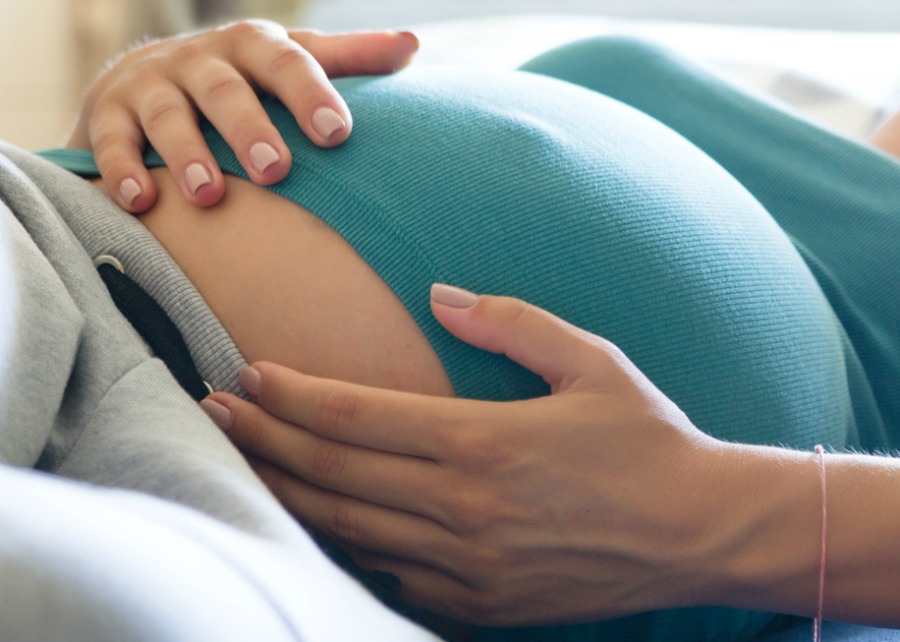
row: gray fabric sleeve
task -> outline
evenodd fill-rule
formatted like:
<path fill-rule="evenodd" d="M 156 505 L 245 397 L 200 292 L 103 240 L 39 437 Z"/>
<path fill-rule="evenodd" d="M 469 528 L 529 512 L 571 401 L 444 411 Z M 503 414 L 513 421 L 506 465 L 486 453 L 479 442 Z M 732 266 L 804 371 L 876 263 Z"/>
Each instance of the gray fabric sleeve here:
<path fill-rule="evenodd" d="M 0 638 L 3 642 L 157 640 L 434 640 L 429 634 L 387 610 L 353 580 L 333 566 L 262 485 L 233 446 L 177 384 L 162 362 L 152 357 L 141 339 L 116 309 L 84 248 L 73 233 L 75 219 L 92 229 L 102 227 L 101 211 L 113 216 L 106 198 L 65 171 L 42 165 L 25 153 L 0 146 L 0 487 Z"/>
<path fill-rule="evenodd" d="M 5 333 L 11 337 L 11 360 L 4 365 L 1 453 L 5 462 L 38 468 L 89 482 L 144 491 L 184 503 L 241 528 L 273 537 L 295 538 L 300 531 L 261 484 L 231 444 L 174 381 L 162 363 L 154 359 L 129 323 L 118 313 L 91 261 L 63 218 L 76 209 L 85 217 L 95 213 L 95 227 L 102 228 L 106 197 L 66 172 L 52 167 L 26 175 L 15 164 L 0 165 L 0 195 L 5 204 L 4 223 L 14 279 L 12 328 Z M 17 152 L 22 163 L 28 166 L 28 154 Z"/>

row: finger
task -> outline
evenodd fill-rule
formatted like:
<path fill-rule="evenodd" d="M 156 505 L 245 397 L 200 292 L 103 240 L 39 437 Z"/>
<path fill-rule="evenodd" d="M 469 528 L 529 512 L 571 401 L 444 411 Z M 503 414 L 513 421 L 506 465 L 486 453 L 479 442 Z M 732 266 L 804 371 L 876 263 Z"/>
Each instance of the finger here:
<path fill-rule="evenodd" d="M 122 108 L 97 106 L 95 113 L 97 117 L 92 125 L 90 133 L 90 142 L 98 169 L 104 181 L 107 193 L 125 210 L 134 213 L 139 213 L 147 210 L 155 203 L 157 196 L 156 187 L 143 162 L 144 135 L 133 114 Z"/>
<path fill-rule="evenodd" d="M 392 558 L 362 550 L 347 551 L 359 566 L 367 570 L 388 573 L 398 578 L 401 585 L 401 597 L 405 601 L 433 612 L 452 617 L 459 621 L 471 623 L 480 619 L 474 612 L 483 602 L 481 595 L 451 569 L 447 572 L 405 559 Z M 462 635 L 458 639 L 468 639 L 468 636 Z"/>
<path fill-rule="evenodd" d="M 480 295 L 436 283 L 432 289 L 432 309 L 438 321 L 449 331 L 462 340 L 484 350 L 503 354 L 544 378 L 554 391 L 570 387 L 581 378 L 595 379 L 598 373 L 598 366 L 619 352 L 607 341 L 574 326 L 544 310 L 515 298 Z"/>
<path fill-rule="evenodd" d="M 279 468 L 259 459 L 250 459 L 251 466 L 273 493 L 302 524 L 327 536 L 343 546 L 364 549 L 392 557 L 401 557 L 442 569 L 451 570 L 459 547 L 457 538 L 438 524 L 424 517 L 380 506 L 318 488 L 297 479 Z"/>
<path fill-rule="evenodd" d="M 269 24 L 257 25 L 238 26 L 234 29 L 248 29 L 246 39 L 234 39 L 238 44 L 232 53 L 236 68 L 246 77 L 251 79 L 263 90 L 278 97 L 293 114 L 299 126 L 314 144 L 324 147 L 330 147 L 342 143 L 349 135 L 353 125 L 350 113 L 343 99 L 331 84 L 321 66 L 309 52 L 293 40 L 273 31 L 280 28 Z"/>
<path fill-rule="evenodd" d="M 195 101 L 197 106 L 234 151 L 251 180 L 259 184 L 268 185 L 282 180 L 290 170 L 292 154 L 260 103 L 259 98 L 246 79 L 231 66 L 221 61 L 204 60 L 202 64 L 198 64 L 182 71 L 184 88 Z"/>
<path fill-rule="evenodd" d="M 302 426 L 323 437 L 368 448 L 442 461 L 453 446 L 452 438 L 468 426 L 490 422 L 496 414 L 495 404 L 461 399 L 436 397 L 370 387 L 311 376 L 268 362 L 258 362 L 241 373 L 241 384 L 266 411 L 290 423 Z"/>
<path fill-rule="evenodd" d="M 256 405 L 224 393 L 213 393 L 203 404 L 213 401 L 222 405 L 231 413 L 226 431 L 229 438 L 243 452 L 276 465 L 315 486 L 387 507 L 399 509 L 440 520 L 443 514 L 439 509 L 450 485 L 442 468 L 429 459 L 404 456 L 359 447 L 321 437 L 299 426 L 287 423 L 267 413 Z"/>
<path fill-rule="evenodd" d="M 330 78 L 358 75 L 375 75 L 392 73 L 408 65 L 419 47 L 419 42 L 416 36 L 409 32 L 371 32 L 325 35 L 311 30 L 289 30 L 290 37 L 313 55 Z"/>
<path fill-rule="evenodd" d="M 148 92 L 146 98 L 139 103 L 138 119 L 149 141 L 171 171 L 184 196 L 188 202 L 199 207 L 207 207 L 218 202 L 224 194 L 224 179 L 198 127 L 195 110 L 181 91 L 173 85 L 166 83 Z"/>

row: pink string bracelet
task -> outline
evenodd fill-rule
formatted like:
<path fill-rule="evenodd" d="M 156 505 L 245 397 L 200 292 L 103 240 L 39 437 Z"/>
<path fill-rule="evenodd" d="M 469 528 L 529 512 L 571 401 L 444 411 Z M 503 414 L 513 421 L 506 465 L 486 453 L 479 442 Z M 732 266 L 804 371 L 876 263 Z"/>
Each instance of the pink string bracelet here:
<path fill-rule="evenodd" d="M 826 474 L 825 453 L 822 445 L 816 445 L 814 449 L 819 469 L 821 485 L 821 551 L 820 556 L 817 613 L 813 625 L 814 642 L 821 642 L 821 634 L 823 615 L 824 594 L 826 561 L 827 529 L 827 485 Z"/>

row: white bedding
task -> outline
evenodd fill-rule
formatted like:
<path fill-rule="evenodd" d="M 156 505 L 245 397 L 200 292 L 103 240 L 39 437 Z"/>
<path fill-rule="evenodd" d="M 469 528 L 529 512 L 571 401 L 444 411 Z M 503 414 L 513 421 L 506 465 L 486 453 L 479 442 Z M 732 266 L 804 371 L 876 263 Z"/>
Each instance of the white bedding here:
<path fill-rule="evenodd" d="M 865 136 L 884 113 L 895 107 L 900 97 L 900 63 L 896 60 L 900 45 L 900 33 L 879 33 L 815 31 L 616 19 L 591 16 L 550 14 L 447 21 L 414 26 L 422 45 L 416 64 L 455 64 L 506 67 L 515 67 L 539 52 L 568 41 L 600 34 L 628 34 L 654 40 L 710 65 L 739 81 L 781 98 L 836 130 L 855 137 Z"/>

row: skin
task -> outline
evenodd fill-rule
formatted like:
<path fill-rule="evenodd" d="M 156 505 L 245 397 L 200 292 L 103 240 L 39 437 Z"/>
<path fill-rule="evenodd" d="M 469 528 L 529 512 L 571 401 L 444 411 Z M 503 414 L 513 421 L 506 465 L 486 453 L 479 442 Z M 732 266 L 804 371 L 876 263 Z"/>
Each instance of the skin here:
<path fill-rule="evenodd" d="M 408 600 L 469 622 L 502 625 L 590 620 L 673 606 L 720 605 L 814 616 L 817 608 L 822 530 L 818 464 L 811 453 L 718 442 L 701 433 L 616 347 L 519 300 L 435 288 L 431 308 L 448 331 L 479 348 L 503 353 L 550 381 L 554 393 L 546 398 L 502 404 L 453 399 L 443 370 L 402 307 L 363 261 L 310 214 L 266 198 L 267 192 L 222 177 L 201 141 L 193 118 L 194 103 L 222 130 L 256 183 L 266 185 L 285 175 L 291 159 L 254 99 L 257 88 L 278 94 L 317 145 L 341 144 L 353 123 L 325 75 L 389 72 L 406 64 L 418 44 L 410 34 L 320 35 L 254 22 L 149 45 L 128 54 L 92 86 L 71 145 L 95 150 L 108 192 L 128 211 L 141 212 L 160 200 L 145 222 L 198 285 L 251 360 L 277 359 L 294 370 L 261 360 L 240 375 L 255 404 L 218 392 L 202 403 L 286 506 L 304 523 L 343 542 L 362 565 L 398 574 Z M 894 458 L 828 454 L 826 617 L 886 626 L 900 626 L 900 527 L 892 517 L 900 507 L 900 466 Z M 310 115 L 323 104 L 347 117 L 329 140 L 316 138 Z M 262 172 L 254 172 L 248 150 L 261 140 L 279 150 L 279 161 Z M 174 172 L 147 172 L 138 160 L 147 139 L 158 148 Z M 302 280 L 305 251 L 328 269 L 333 289 Z M 896 116 L 872 137 L 872 144 L 897 155 L 900 132 Z M 187 187 L 184 170 L 197 161 L 209 171 L 212 181 L 195 193 Z M 140 195 L 125 203 L 121 187 L 128 177 L 140 184 Z M 250 225 L 243 211 L 271 211 L 265 226 Z M 305 301 L 288 301 L 300 283 L 313 292 Z M 253 300 L 260 314 L 247 315 L 236 302 Z M 196 209 L 222 202 L 213 216 Z M 306 342 L 291 354 L 292 341 Z"/>
<path fill-rule="evenodd" d="M 200 33 L 163 40 L 134 49 L 112 64 L 90 88 L 69 146 L 93 150 L 103 180 L 93 182 L 130 212 L 145 212 L 141 219 L 196 285 L 245 355 L 253 359 L 274 359 L 308 371 L 372 385 L 446 395 L 453 393 L 442 367 L 420 330 L 391 291 L 339 236 L 310 213 L 263 188 L 283 178 L 290 169 L 291 154 L 259 103 L 257 90 L 278 95 L 313 142 L 325 148 L 341 144 L 351 134 L 352 118 L 343 100 L 328 80 L 329 76 L 389 73 L 407 65 L 419 44 L 411 33 L 382 32 L 326 35 L 306 30 L 289 30 L 268 21 L 245 21 Z M 194 105 L 218 128 L 235 151 L 253 182 L 222 176 L 197 127 Z M 148 170 L 140 160 L 144 143 L 151 142 L 166 162 L 167 169 Z M 277 152 L 278 158 L 261 172 L 252 150 L 262 142 Z M 207 172 L 210 181 L 198 189 L 190 181 L 191 167 L 199 165 Z M 315 114 L 324 108 L 340 116 L 324 123 L 331 135 L 323 137 Z M 128 181 L 141 186 L 137 197 L 121 188 Z"/>
<path fill-rule="evenodd" d="M 326 35 L 307 30 L 289 30 L 269 21 L 255 20 L 236 23 L 208 31 L 163 40 L 135 48 L 116 60 L 87 90 L 80 116 L 66 146 L 93 151 L 108 193 L 124 210 L 138 214 L 150 208 L 157 199 L 156 185 L 141 161 L 144 144 L 151 143 L 170 167 L 184 199 L 193 206 L 208 207 L 221 201 L 225 188 L 224 178 L 197 128 L 196 109 L 203 113 L 226 138 L 254 183 L 269 185 L 285 177 L 291 166 L 291 153 L 259 104 L 257 90 L 276 95 L 292 112 L 301 128 L 315 144 L 328 148 L 343 143 L 352 131 L 352 117 L 343 100 L 330 83 L 328 77 L 390 73 L 407 65 L 418 47 L 418 41 L 412 33 L 379 32 Z M 332 110 L 345 124 L 324 138 L 316 129 L 313 116 L 321 107 Z M 269 145 L 278 159 L 260 171 L 250 151 L 258 144 Z M 210 180 L 198 188 L 188 180 L 190 168 L 199 168 Z"/>
<path fill-rule="evenodd" d="M 150 171 L 158 191 L 157 203 L 139 219 L 154 235 L 197 288 L 248 360 L 270 359 L 310 373 L 374 386 L 445 396 L 454 393 L 437 355 L 400 300 L 340 235 L 307 210 L 251 182 L 236 177 L 225 177 L 226 194 L 218 204 L 204 209 L 185 203 L 176 180 L 168 169 Z"/>
<path fill-rule="evenodd" d="M 363 565 L 398 574 L 408 600 L 471 623 L 516 625 L 594 620 L 667 607 L 714 605 L 814 616 L 817 608 L 822 532 L 821 478 L 814 453 L 719 442 L 700 432 L 615 346 L 519 300 L 481 295 L 468 305 L 448 304 L 439 287 L 431 305 L 437 319 L 453 334 L 477 347 L 506 355 L 544 377 L 552 385 L 553 395 L 523 402 L 491 403 L 396 392 L 314 377 L 263 361 L 242 372 L 241 380 L 256 404 L 219 392 L 208 399 L 227 410 L 213 416 L 251 460 L 264 481 L 301 521 L 342 541 Z M 900 461 L 894 458 L 827 454 L 827 553 L 824 612 L 827 618 L 883 626 L 900 626 L 900 525 L 893 517 L 900 508 Z"/>

